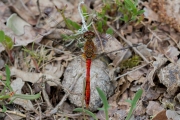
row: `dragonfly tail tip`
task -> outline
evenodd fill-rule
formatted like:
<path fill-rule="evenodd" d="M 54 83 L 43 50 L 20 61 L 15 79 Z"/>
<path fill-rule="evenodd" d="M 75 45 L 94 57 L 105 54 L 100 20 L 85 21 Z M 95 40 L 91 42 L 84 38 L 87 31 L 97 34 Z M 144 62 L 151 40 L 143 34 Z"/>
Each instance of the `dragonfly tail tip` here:
<path fill-rule="evenodd" d="M 87 103 L 86 106 L 87 110 L 89 107 L 89 105 Z"/>

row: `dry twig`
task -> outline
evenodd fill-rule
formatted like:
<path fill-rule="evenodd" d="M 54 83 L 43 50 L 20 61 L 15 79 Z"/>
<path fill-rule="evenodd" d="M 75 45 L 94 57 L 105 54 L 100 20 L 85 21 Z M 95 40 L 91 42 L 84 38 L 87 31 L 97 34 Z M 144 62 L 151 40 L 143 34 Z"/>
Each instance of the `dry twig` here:
<path fill-rule="evenodd" d="M 99 35 L 93 23 L 92 25 L 94 30 L 100 42 L 102 51 L 104 52 L 103 43 L 102 45 L 102 40 Z"/>
<path fill-rule="evenodd" d="M 26 118 L 26 115 L 21 113 L 17 111 L 11 111 L 7 110 L 6 113 L 9 113 L 17 115 L 21 117 Z M 0 112 L 2 112 L 3 111 L 0 107 Z M 32 119 L 34 118 L 29 118 Z"/>

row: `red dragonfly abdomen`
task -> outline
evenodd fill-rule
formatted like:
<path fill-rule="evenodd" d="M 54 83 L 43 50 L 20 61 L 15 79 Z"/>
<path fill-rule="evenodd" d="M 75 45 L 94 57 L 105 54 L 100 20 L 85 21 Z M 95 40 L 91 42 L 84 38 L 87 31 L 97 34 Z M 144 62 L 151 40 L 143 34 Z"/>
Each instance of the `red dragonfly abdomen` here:
<path fill-rule="evenodd" d="M 86 84 L 85 93 L 85 97 L 86 107 L 88 108 L 90 100 L 90 71 L 91 63 L 91 59 L 86 59 Z"/>

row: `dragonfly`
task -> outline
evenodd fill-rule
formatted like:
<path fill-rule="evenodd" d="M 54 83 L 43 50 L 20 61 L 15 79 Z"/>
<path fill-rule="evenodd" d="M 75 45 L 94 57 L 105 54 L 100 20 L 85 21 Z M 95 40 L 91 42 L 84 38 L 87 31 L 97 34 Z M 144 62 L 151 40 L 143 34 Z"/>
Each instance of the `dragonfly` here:
<path fill-rule="evenodd" d="M 95 36 L 94 32 L 90 31 L 88 31 L 84 33 L 84 37 L 86 40 L 84 47 L 83 59 L 84 57 L 86 61 L 86 82 L 85 86 L 86 84 L 85 89 L 85 98 L 86 108 L 88 108 L 90 100 L 90 72 L 91 62 L 94 57 L 95 57 L 95 53 L 96 49 L 93 40 L 92 42 L 92 38 L 96 37 Z"/>
<path fill-rule="evenodd" d="M 91 31 L 86 31 L 84 34 L 84 39 L 86 39 L 86 41 L 84 45 L 84 51 L 82 55 L 82 56 L 86 61 L 86 75 L 85 90 L 85 100 L 86 108 L 90 107 L 89 106 L 90 100 L 90 74 L 91 64 L 92 60 L 96 57 L 96 53 L 95 53 L 97 49 L 93 41 L 94 36 L 95 38 L 95 33 Z M 122 49 L 126 49 L 130 47 L 131 46 L 124 48 Z M 112 52 L 108 52 L 111 53 L 116 51 L 110 51 Z M 135 47 L 137 46 L 139 45 L 135 45 Z M 121 48 L 120 50 L 122 50 Z"/>

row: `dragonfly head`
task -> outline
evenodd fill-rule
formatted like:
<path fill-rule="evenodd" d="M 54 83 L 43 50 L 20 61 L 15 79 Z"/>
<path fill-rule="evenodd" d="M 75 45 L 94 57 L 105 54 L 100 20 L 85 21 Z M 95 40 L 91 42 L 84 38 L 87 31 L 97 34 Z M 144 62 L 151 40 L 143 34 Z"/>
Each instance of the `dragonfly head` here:
<path fill-rule="evenodd" d="M 86 39 L 90 39 L 94 38 L 95 34 L 95 33 L 91 31 L 88 31 L 84 33 L 84 38 Z"/>

